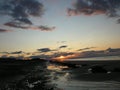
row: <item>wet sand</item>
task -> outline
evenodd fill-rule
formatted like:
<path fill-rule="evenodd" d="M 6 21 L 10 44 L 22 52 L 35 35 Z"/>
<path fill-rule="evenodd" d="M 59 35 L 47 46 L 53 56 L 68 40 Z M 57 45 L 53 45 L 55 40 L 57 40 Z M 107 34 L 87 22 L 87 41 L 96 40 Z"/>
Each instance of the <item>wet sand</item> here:
<path fill-rule="evenodd" d="M 55 87 L 63 88 L 61 89 L 66 90 L 73 90 L 76 88 L 76 89 L 77 90 L 94 90 L 102 88 L 102 90 L 119 90 L 120 82 L 120 70 L 119 72 L 120 65 L 120 61 L 113 60 L 107 61 L 74 61 L 56 62 L 42 62 L 38 60 L 34 60 L 32 61 L 0 61 L 0 89 L 8 90 L 9 89 L 15 89 L 30 90 L 28 89 L 37 90 L 43 88 L 43 90 L 60 90 Z M 100 72 L 94 73 L 90 73 L 88 69 L 94 66 L 97 66 L 104 67 L 106 70 L 112 72 L 110 73 L 98 73 Z M 51 66 L 51 70 L 46 69 L 49 65 L 54 65 L 52 66 Z M 53 82 L 58 86 L 53 86 L 55 85 L 51 82 Z M 114 69 L 117 68 L 117 70 Z M 44 85 L 45 87 L 42 86 Z M 78 87 L 77 89 L 76 86 Z"/>
<path fill-rule="evenodd" d="M 120 71 L 118 71 L 113 69 L 118 68 L 120 67 L 120 61 L 97 61 L 99 62 L 95 61 L 69 61 L 65 62 L 61 62 L 64 64 L 57 63 L 53 63 L 53 71 L 51 71 L 53 78 L 54 78 L 53 81 L 54 82 L 58 85 L 58 87 L 62 89 L 63 90 L 119 90 L 120 86 Z M 102 67 L 110 73 L 100 72 L 95 73 L 89 72 L 89 68 L 94 67 L 92 66 L 97 66 Z M 65 65 L 69 66 L 67 67 L 69 68 L 64 68 Z"/>

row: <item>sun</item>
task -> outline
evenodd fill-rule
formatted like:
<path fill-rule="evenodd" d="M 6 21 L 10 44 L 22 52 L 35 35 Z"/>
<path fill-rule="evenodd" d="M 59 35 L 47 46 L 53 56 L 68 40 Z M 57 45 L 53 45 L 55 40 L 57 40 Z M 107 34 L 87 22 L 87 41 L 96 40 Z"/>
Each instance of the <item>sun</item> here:
<path fill-rule="evenodd" d="M 57 60 L 61 62 L 65 61 L 66 57 L 64 56 L 60 56 L 56 58 L 58 59 Z"/>
<path fill-rule="evenodd" d="M 66 59 L 66 57 L 61 55 L 61 56 L 53 58 L 53 60 L 54 60 L 62 62 Z"/>
<path fill-rule="evenodd" d="M 64 56 L 60 56 L 59 59 L 64 59 L 65 57 Z"/>

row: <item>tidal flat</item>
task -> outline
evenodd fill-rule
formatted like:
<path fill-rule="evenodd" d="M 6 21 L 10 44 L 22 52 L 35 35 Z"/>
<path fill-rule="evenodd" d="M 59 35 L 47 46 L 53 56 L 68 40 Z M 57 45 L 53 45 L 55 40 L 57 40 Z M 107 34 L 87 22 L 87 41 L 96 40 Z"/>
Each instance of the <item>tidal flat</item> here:
<path fill-rule="evenodd" d="M 98 61 L 100 62 L 92 61 L 82 61 L 84 62 L 78 61 L 58 62 L 53 62 L 45 60 L 35 59 L 37 60 L 22 61 L 24 60 L 1 60 L 0 63 L 0 90 L 119 90 L 120 86 L 120 61 Z"/>

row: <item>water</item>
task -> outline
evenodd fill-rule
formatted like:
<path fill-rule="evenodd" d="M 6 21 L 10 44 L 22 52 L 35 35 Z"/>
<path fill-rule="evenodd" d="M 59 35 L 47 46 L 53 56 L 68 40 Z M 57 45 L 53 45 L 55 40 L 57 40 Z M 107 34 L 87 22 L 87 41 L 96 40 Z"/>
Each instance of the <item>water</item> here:
<path fill-rule="evenodd" d="M 49 64 L 47 69 L 51 71 L 51 75 L 52 83 L 55 83 L 60 90 L 120 90 L 120 72 L 118 73 L 95 73 L 97 74 L 90 73 L 88 72 L 88 68 L 91 66 L 85 66 L 77 68 L 70 68 L 66 66 L 59 65 L 53 64 Z M 120 57 L 118 56 L 112 56 L 110 57 L 103 57 L 91 58 L 77 59 L 78 61 L 85 60 L 120 60 Z M 110 67 L 114 68 L 115 67 L 111 65 Z M 75 59 L 70 59 L 70 61 L 73 60 Z"/>
<path fill-rule="evenodd" d="M 102 57 L 97 57 L 85 58 L 72 59 L 68 59 L 67 61 L 90 61 L 103 60 L 120 60 L 120 56 L 106 56 Z"/>
<path fill-rule="evenodd" d="M 51 73 L 52 79 L 52 83 L 55 83 L 60 90 L 119 90 L 120 88 L 120 82 L 116 81 L 108 80 L 110 81 L 93 81 L 87 80 L 89 81 L 77 79 L 74 77 L 74 74 L 77 74 L 75 73 L 74 72 L 75 69 L 71 70 L 62 70 L 63 68 L 64 67 L 60 66 L 53 65 L 53 69 L 52 68 L 49 70 L 52 70 Z M 89 78 L 89 75 L 88 76 Z"/>

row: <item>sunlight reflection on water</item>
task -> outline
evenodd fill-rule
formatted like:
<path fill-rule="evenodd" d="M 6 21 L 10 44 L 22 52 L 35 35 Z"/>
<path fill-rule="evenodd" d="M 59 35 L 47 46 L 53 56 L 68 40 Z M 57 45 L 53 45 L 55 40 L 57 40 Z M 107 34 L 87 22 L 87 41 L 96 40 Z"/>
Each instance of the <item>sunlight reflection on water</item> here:
<path fill-rule="evenodd" d="M 65 66 L 60 66 L 51 64 L 48 66 L 47 67 L 48 70 L 52 70 L 61 71 L 63 69 L 67 69 L 69 67 Z"/>

